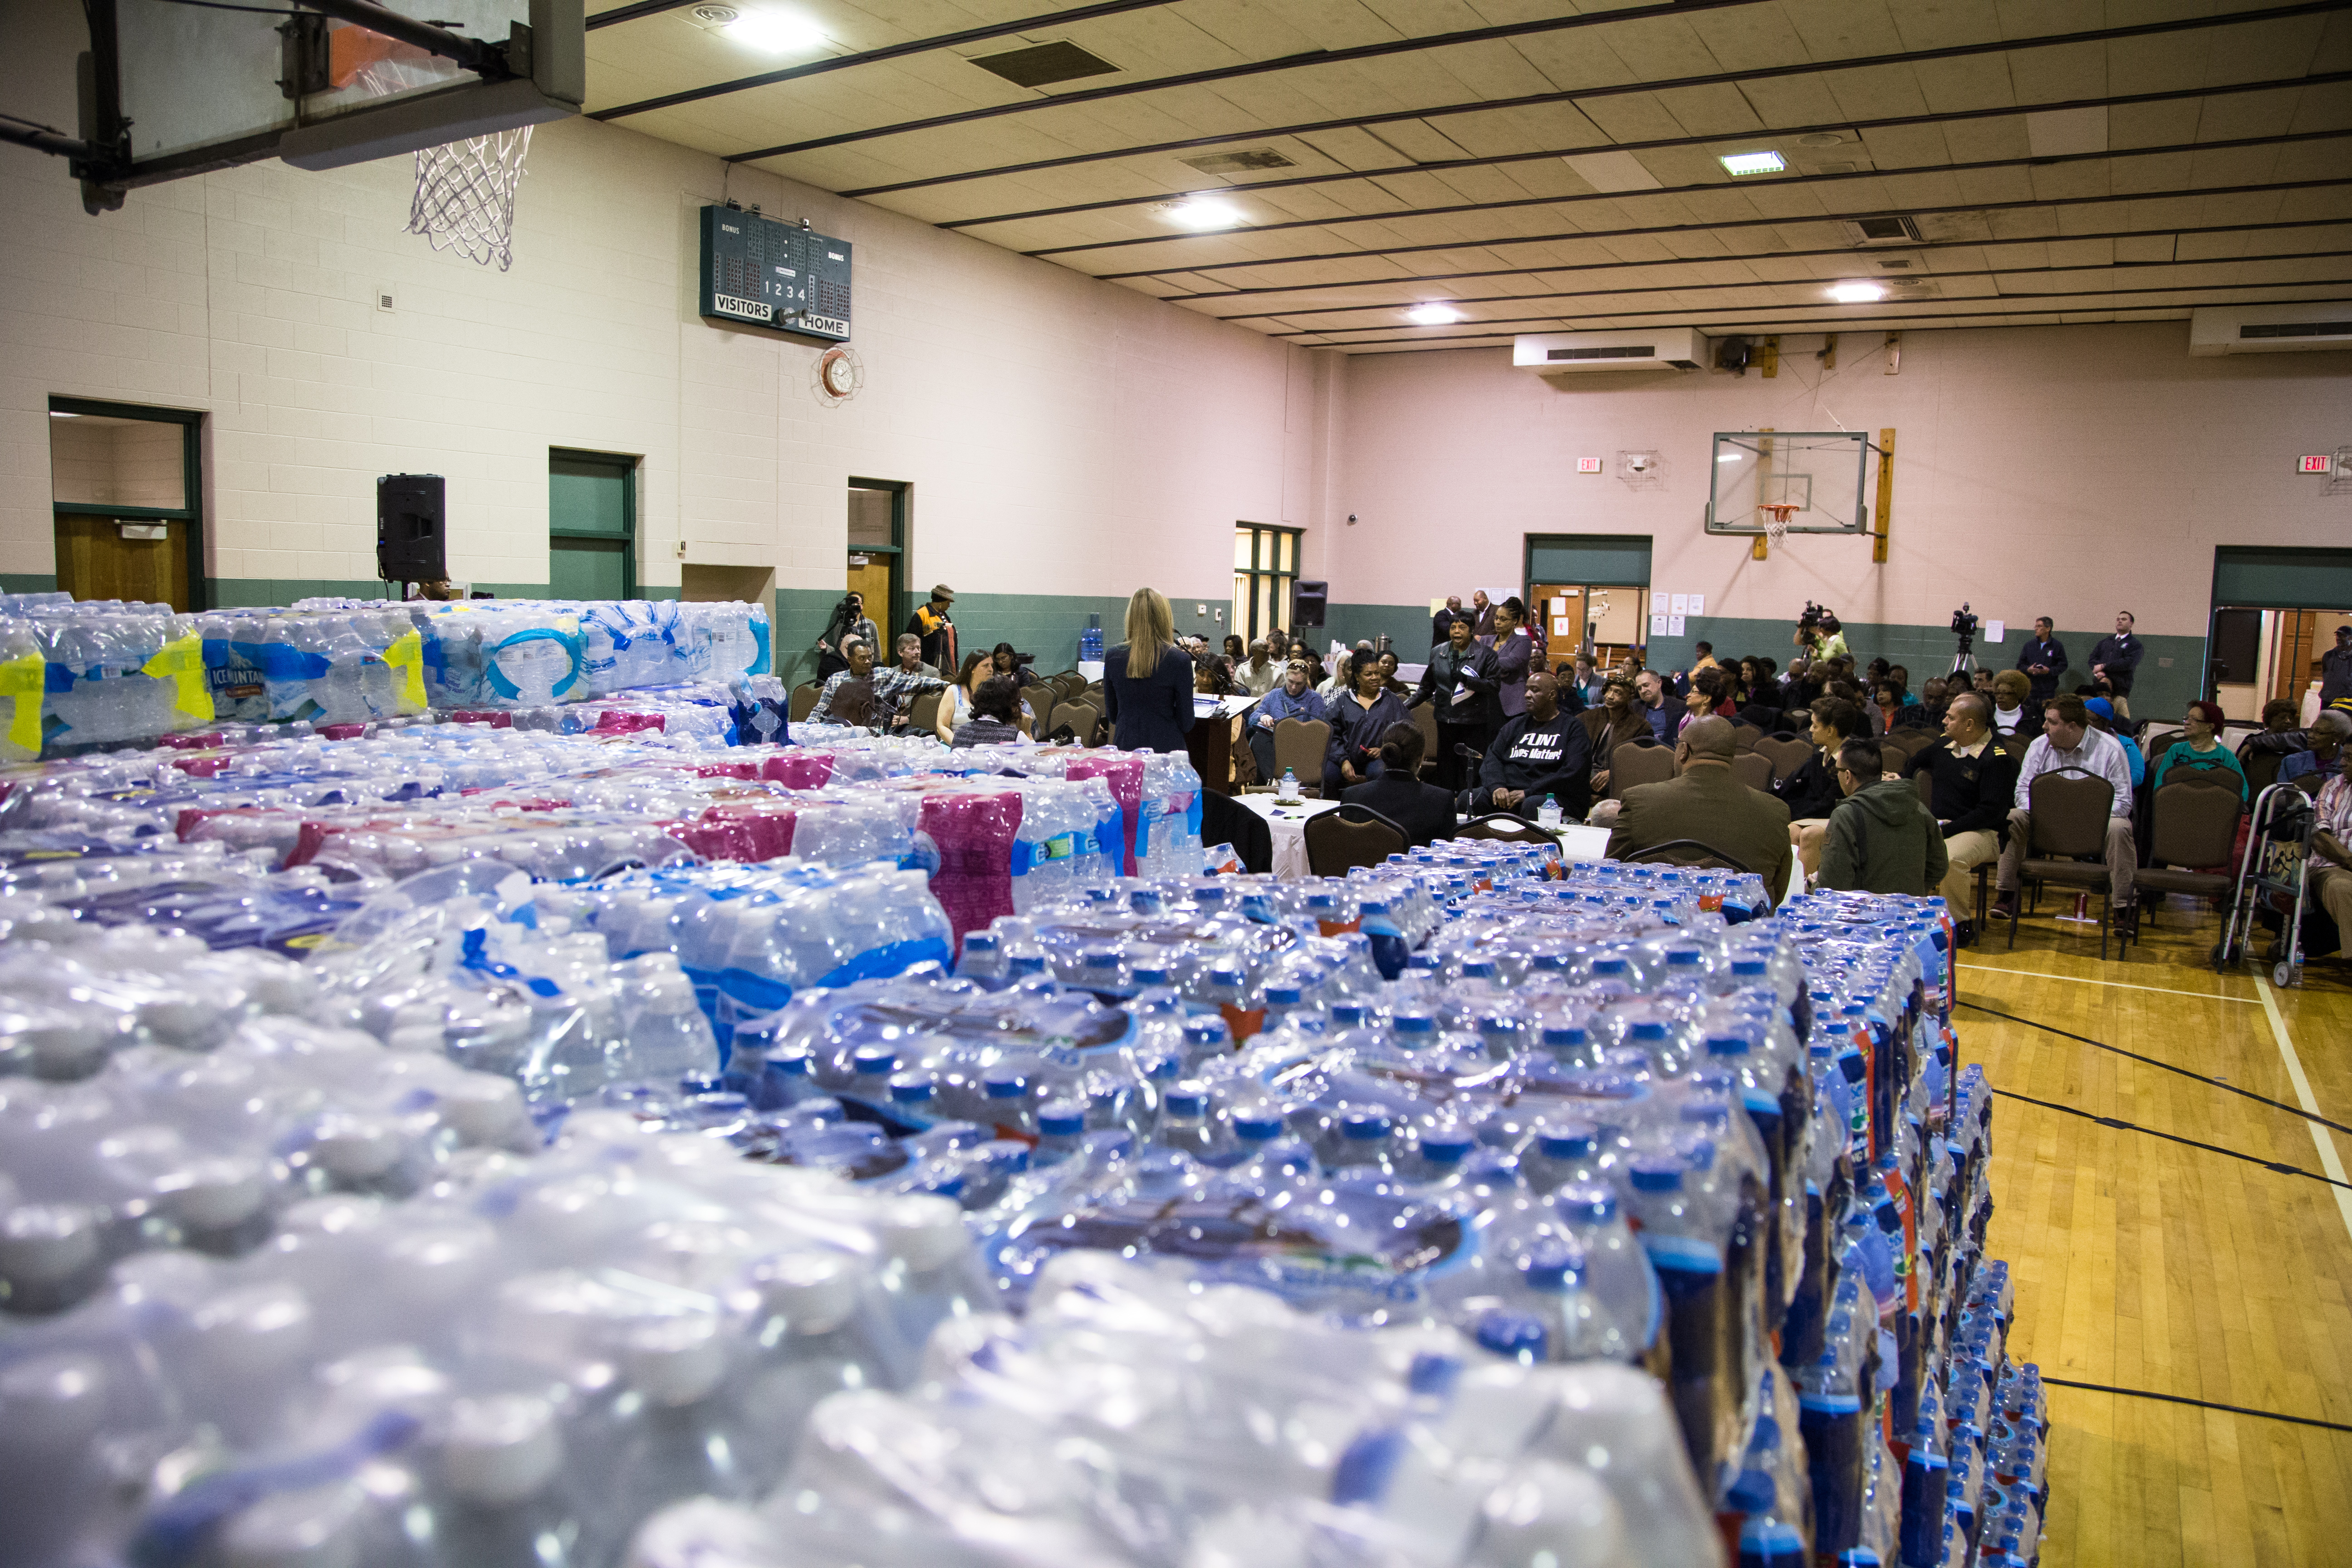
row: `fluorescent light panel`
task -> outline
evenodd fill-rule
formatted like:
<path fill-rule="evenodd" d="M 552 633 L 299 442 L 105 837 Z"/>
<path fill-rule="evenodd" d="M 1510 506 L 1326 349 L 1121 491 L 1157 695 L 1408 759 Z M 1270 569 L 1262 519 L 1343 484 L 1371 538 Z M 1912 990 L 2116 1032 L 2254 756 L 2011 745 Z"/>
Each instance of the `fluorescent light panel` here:
<path fill-rule="evenodd" d="M 1776 151 L 1757 151 L 1719 156 L 1718 161 L 1728 174 L 1736 177 L 1780 173 L 1787 168 L 1786 161 Z"/>
<path fill-rule="evenodd" d="M 1843 303 L 1862 303 L 1875 302 L 1885 298 L 1887 290 L 1882 283 L 1866 280 L 1853 280 L 1833 284 L 1829 292 L 1832 300 Z"/>
<path fill-rule="evenodd" d="M 793 13 L 778 11 L 747 11 L 721 29 L 726 37 L 748 47 L 772 53 L 793 52 L 822 47 L 828 42 L 825 36 L 812 21 Z"/>
<path fill-rule="evenodd" d="M 1408 320 L 1419 325 L 1443 325 L 1464 320 L 1464 313 L 1444 302 L 1431 301 L 1416 306 L 1407 312 Z"/>
<path fill-rule="evenodd" d="M 1236 226 L 1244 221 L 1242 213 L 1231 204 L 1213 196 L 1192 196 L 1162 210 L 1168 219 L 1184 227 L 1203 230 Z"/>

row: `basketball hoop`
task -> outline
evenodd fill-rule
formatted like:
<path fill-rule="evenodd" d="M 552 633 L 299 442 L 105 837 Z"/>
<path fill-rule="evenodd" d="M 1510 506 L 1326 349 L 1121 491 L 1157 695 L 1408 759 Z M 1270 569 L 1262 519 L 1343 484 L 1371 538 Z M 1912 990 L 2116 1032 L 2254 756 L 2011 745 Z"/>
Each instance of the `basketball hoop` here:
<path fill-rule="evenodd" d="M 1795 502 L 1779 502 L 1775 503 L 1759 503 L 1757 508 L 1766 538 L 1773 542 L 1780 542 L 1784 539 L 1788 530 L 1790 518 L 1800 509 L 1800 504 Z"/>
<path fill-rule="evenodd" d="M 526 127 L 423 149 L 415 153 L 416 184 L 406 232 L 424 235 L 435 249 L 455 249 L 485 266 L 495 258 L 501 272 L 511 268 L 511 230 L 515 189 L 522 174 L 532 127 Z"/>

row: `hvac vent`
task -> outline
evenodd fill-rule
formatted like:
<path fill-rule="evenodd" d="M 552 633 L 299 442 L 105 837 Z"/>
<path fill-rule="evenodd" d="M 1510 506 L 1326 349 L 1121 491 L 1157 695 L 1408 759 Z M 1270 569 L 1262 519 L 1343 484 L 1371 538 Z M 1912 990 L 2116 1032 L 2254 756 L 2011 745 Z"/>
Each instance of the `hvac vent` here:
<path fill-rule="evenodd" d="M 1271 170 L 1296 166 L 1295 162 L 1273 149 L 1262 148 L 1209 154 L 1195 158 L 1185 158 L 1178 161 L 1202 173 L 1213 175 L 1242 172 Z"/>
<path fill-rule="evenodd" d="M 1657 357 L 1655 344 L 1547 349 L 1545 355 L 1547 362 L 1571 362 L 1636 359 L 1650 360 Z"/>
<path fill-rule="evenodd" d="M 1848 174 L 1857 172 L 1862 165 L 1852 161 L 1833 161 L 1809 165 L 1809 173 L 1824 175 L 1838 175 Z"/>
<path fill-rule="evenodd" d="M 2238 330 L 2238 337 L 2242 340 L 2306 338 L 2352 338 L 2352 321 L 2242 324 Z"/>
<path fill-rule="evenodd" d="M 2268 305 L 2201 308 L 2191 311 L 2189 351 L 2193 355 L 2323 352 L 2344 353 L 2352 349 L 2352 302 L 2308 301 Z"/>
<path fill-rule="evenodd" d="M 1066 39 L 971 59 L 971 63 L 1016 85 L 1034 89 L 1099 75 L 1115 73 L 1122 69 Z"/>
<path fill-rule="evenodd" d="M 1845 226 L 1856 246 L 1897 245 L 1917 243 L 1922 236 L 1914 220 L 1906 216 L 1890 215 L 1847 220 Z"/>

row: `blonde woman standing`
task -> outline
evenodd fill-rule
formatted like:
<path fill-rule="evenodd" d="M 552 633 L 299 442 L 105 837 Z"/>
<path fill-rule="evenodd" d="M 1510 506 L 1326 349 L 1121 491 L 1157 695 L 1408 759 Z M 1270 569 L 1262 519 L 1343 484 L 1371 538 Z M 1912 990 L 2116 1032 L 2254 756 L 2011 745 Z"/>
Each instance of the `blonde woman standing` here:
<path fill-rule="evenodd" d="M 1175 643 L 1171 605 L 1162 595 L 1147 587 L 1134 592 L 1125 616 L 1126 643 L 1108 650 L 1103 679 L 1107 717 L 1113 726 L 1114 744 L 1121 749 L 1183 752 L 1194 720 L 1192 660 Z"/>

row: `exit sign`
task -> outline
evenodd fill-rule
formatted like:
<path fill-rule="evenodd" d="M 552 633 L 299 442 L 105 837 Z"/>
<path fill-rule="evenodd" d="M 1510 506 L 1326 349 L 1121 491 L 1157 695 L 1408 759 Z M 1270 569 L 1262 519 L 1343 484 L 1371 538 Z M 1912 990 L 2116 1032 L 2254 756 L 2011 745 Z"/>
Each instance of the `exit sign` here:
<path fill-rule="evenodd" d="M 1586 457 L 1578 458 L 1577 471 L 1580 474 L 1599 474 L 1601 470 L 1601 459 L 1596 457 Z"/>
<path fill-rule="evenodd" d="M 2331 455 L 2304 455 L 2298 458 L 2298 472 L 2305 474 L 2330 474 L 2333 470 L 2334 463 Z"/>

